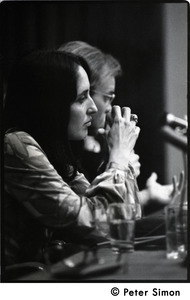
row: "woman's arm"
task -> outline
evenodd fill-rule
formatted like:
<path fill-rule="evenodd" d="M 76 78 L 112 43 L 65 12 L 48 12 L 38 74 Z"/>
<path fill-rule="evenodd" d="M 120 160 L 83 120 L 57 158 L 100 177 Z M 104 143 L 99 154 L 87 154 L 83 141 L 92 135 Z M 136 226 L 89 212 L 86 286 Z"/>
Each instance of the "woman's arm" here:
<path fill-rule="evenodd" d="M 127 192 L 128 172 L 121 170 L 109 169 L 90 186 L 84 175 L 78 173 L 75 179 L 68 185 L 59 175 L 49 161 L 41 148 L 30 135 L 23 132 L 14 132 L 6 135 L 5 140 L 5 190 L 17 200 L 22 205 L 27 209 L 32 216 L 40 221 L 47 226 L 60 227 L 73 220 L 77 220 L 78 225 L 90 227 L 93 219 L 93 210 L 95 205 L 99 202 L 107 203 L 113 201 L 124 201 Z"/>

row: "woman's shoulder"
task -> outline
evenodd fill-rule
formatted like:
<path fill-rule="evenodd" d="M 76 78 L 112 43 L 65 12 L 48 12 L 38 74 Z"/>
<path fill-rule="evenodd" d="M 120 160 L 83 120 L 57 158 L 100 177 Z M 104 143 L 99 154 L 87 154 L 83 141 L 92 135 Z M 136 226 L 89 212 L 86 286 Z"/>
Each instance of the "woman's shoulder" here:
<path fill-rule="evenodd" d="M 27 153 L 32 151 L 33 152 L 37 150 L 39 153 L 39 150 L 43 152 L 40 146 L 36 141 L 31 135 L 24 131 L 10 131 L 6 132 L 4 140 L 4 147 L 5 153 L 9 154 L 18 153 L 22 153 L 23 155 Z"/>
<path fill-rule="evenodd" d="M 37 146 L 37 145 L 39 146 L 35 139 L 29 134 L 27 132 L 23 131 L 7 131 L 5 134 L 5 143 L 8 143 L 14 145 L 22 144 L 25 145 L 29 144 Z"/>

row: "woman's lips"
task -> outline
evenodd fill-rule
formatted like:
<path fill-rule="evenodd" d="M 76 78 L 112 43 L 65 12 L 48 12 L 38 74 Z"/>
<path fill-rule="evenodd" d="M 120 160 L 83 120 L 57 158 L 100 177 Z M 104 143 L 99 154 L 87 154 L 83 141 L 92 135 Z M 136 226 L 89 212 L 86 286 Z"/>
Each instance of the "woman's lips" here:
<path fill-rule="evenodd" d="M 86 126 L 91 126 L 91 119 L 83 124 Z"/>

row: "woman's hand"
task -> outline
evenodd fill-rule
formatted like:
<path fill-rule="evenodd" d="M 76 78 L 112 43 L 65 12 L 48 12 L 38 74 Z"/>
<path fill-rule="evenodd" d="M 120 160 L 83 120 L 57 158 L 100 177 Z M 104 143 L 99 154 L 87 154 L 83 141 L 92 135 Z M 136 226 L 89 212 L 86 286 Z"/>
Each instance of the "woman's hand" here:
<path fill-rule="evenodd" d="M 112 111 L 112 124 L 110 129 L 107 133 L 107 140 L 110 151 L 110 155 L 109 162 L 114 162 L 118 164 L 124 168 L 127 168 L 130 159 L 130 155 L 132 152 L 139 134 L 140 130 L 140 128 L 136 126 L 136 122 L 134 121 L 130 121 L 131 117 L 131 109 L 128 107 L 123 107 L 122 109 L 118 106 L 113 106 Z"/>

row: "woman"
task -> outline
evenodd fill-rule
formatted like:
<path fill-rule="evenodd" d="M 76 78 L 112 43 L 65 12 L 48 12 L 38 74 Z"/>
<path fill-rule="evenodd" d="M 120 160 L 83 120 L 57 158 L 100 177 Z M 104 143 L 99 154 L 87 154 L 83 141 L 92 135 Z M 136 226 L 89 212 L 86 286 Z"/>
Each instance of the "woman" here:
<path fill-rule="evenodd" d="M 5 104 L 5 174 L 5 252 L 6 264 L 11 264 L 29 260 L 36 260 L 45 238 L 46 228 L 61 229 L 67 228 L 68 236 L 77 233 L 82 238 L 86 234 L 82 229 L 92 228 L 94 206 L 102 203 L 106 208 L 110 202 L 121 202 L 130 200 L 138 203 L 137 189 L 134 176 L 129 163 L 129 158 L 139 134 L 140 129 L 130 119 L 131 112 L 129 108 L 125 108 L 121 111 L 117 105 L 113 109 L 113 124 L 108 134 L 107 138 L 110 151 L 110 155 L 106 171 L 95 179 L 91 185 L 83 175 L 77 171 L 77 161 L 72 148 L 72 143 L 84 140 L 88 133 L 88 129 L 91 124 L 93 114 L 98 111 L 89 93 L 89 70 L 83 59 L 68 53 L 52 51 L 38 51 L 27 56 L 15 67 L 10 78 L 6 95 Z M 140 214 L 140 209 L 138 204 L 137 214 Z"/>
<path fill-rule="evenodd" d="M 97 134 L 97 129 L 104 128 L 107 114 L 111 111 L 112 107 L 112 103 L 115 97 L 115 87 L 117 78 L 122 75 L 122 71 L 120 63 L 113 56 L 109 54 L 104 53 L 96 47 L 92 46 L 85 42 L 81 41 L 71 41 L 66 43 L 59 47 L 59 51 L 64 51 L 78 55 L 84 58 L 88 65 L 90 69 L 91 76 L 90 79 L 90 83 L 91 95 L 96 105 L 98 110 L 95 116 L 92 121 L 92 124 L 90 128 L 90 134 L 94 136 Z M 97 146 L 97 149 L 93 149 L 97 152 L 101 149 Z"/>

